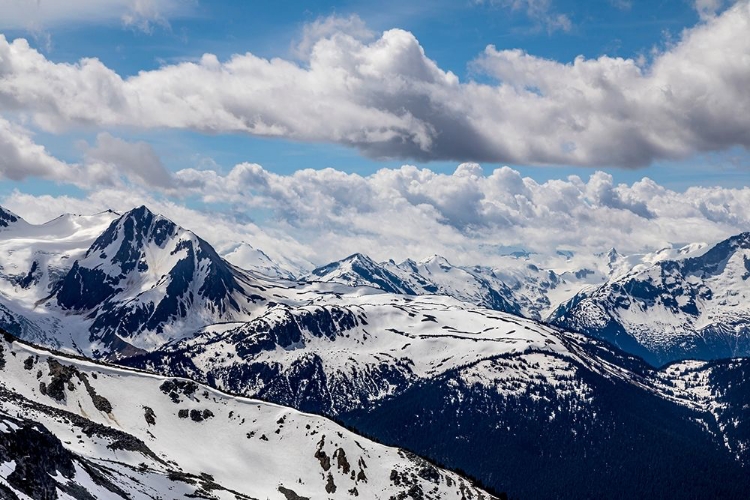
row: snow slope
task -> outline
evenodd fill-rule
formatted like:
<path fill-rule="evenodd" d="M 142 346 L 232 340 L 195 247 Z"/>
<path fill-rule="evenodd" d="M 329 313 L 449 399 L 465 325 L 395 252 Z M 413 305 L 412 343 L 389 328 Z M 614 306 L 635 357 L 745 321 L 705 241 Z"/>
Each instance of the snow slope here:
<path fill-rule="evenodd" d="M 87 498 L 82 491 L 103 498 L 170 498 L 197 495 L 203 498 L 374 498 L 440 498 L 487 499 L 492 498 L 455 474 L 440 469 L 407 452 L 376 444 L 325 419 L 266 402 L 233 397 L 185 379 L 170 379 L 61 356 L 20 343 L 7 336 L 0 343 L 2 377 L 0 381 L 0 489 L 14 489 L 22 499 L 34 488 L 51 487 L 52 495 L 31 494 L 33 498 Z M 43 464 L 35 463 L 29 456 L 33 444 L 46 447 L 49 453 Z M 46 465 L 49 476 L 30 474 L 29 468 Z M 26 438 L 26 449 L 16 447 L 21 438 Z"/>
<path fill-rule="evenodd" d="M 221 329 L 209 329 L 190 338 L 166 344 L 153 352 L 122 360 L 125 364 L 168 374 L 187 376 L 233 392 L 268 399 L 316 413 L 334 414 L 369 405 L 404 391 L 415 384 L 449 373 L 457 372 L 499 393 L 515 394 L 538 379 L 561 395 L 570 395 L 583 406 L 590 396 L 587 386 L 575 377 L 576 365 L 583 365 L 607 378 L 636 379 L 631 373 L 586 353 L 581 345 L 586 339 L 508 314 L 475 307 L 448 297 L 430 296 L 411 297 L 376 293 L 319 298 L 319 304 L 296 307 L 279 304 L 250 322 Z M 492 367 L 480 368 L 489 361 L 514 356 L 528 356 L 533 359 L 529 366 L 509 367 L 491 362 Z"/>

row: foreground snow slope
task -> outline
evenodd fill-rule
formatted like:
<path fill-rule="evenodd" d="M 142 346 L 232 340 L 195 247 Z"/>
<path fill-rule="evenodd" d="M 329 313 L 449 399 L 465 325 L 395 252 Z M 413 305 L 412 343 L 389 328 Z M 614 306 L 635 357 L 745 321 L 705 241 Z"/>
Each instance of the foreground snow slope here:
<path fill-rule="evenodd" d="M 60 498 L 69 498 L 71 491 L 86 491 L 101 498 L 148 498 L 183 497 L 193 494 L 211 498 L 404 498 L 492 498 L 455 474 L 441 470 L 405 451 L 378 445 L 325 419 L 266 402 L 233 397 L 185 379 L 171 379 L 58 355 L 20 343 L 7 335 L 1 342 L 0 415 L 0 487 L 43 499 L 36 491 L 50 484 Z M 20 429 L 27 442 L 30 434 L 56 450 L 57 462 L 50 458 L 43 463 L 51 477 L 28 474 L 36 465 L 28 460 L 29 450 L 18 450 Z"/>

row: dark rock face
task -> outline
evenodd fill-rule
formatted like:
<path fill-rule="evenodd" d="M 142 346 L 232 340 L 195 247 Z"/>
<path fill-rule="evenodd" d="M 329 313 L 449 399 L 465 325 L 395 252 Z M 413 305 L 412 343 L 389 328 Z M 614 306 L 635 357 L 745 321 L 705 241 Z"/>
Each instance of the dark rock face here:
<path fill-rule="evenodd" d="M 59 498 L 56 491 L 57 483 L 51 476 L 58 474 L 67 479 L 73 479 L 75 472 L 72 453 L 65 449 L 60 440 L 41 425 L 28 422 L 17 421 L 18 429 L 8 431 L 0 434 L 0 462 L 16 461 L 15 469 L 7 477 L 8 484 L 34 499 L 54 499 Z"/>
<path fill-rule="evenodd" d="M 161 384 L 160 389 L 163 393 L 169 396 L 173 403 L 177 403 L 181 402 L 180 396 L 184 396 L 191 399 L 199 387 L 195 382 L 188 380 L 172 379 L 174 380 L 167 380 Z"/>
<path fill-rule="evenodd" d="M 83 383 L 96 409 L 102 412 L 107 413 L 112 413 L 112 406 L 110 402 L 104 397 L 98 394 L 89 381 L 88 376 L 84 373 L 77 373 L 78 377 Z"/>
<path fill-rule="evenodd" d="M 19 218 L 13 214 L 7 211 L 0 207 L 0 228 L 7 227 L 12 224 L 18 222 Z"/>
<path fill-rule="evenodd" d="M 385 360 L 365 366 L 354 366 L 351 372 L 333 375 L 328 374 L 320 356 L 312 352 L 303 354 L 287 368 L 275 363 L 259 362 L 254 359 L 261 353 L 278 348 L 302 350 L 310 337 L 333 340 L 366 321 L 345 307 L 325 306 L 291 313 L 286 311 L 272 319 L 259 318 L 212 340 L 232 343 L 239 358 L 235 363 L 199 369 L 193 362 L 193 355 L 210 348 L 211 344 L 193 346 L 188 340 L 172 344 L 154 352 L 120 360 L 121 364 L 138 368 L 156 370 L 167 375 L 192 378 L 229 391 L 269 400 L 309 412 L 330 415 L 355 406 L 368 406 L 372 396 L 407 387 L 415 378 L 408 360 Z M 165 383 L 162 388 L 175 402 L 179 402 L 180 393 Z M 249 386 L 255 388 L 252 393 L 248 393 Z"/>
<path fill-rule="evenodd" d="M 75 367 L 69 366 L 64 366 L 52 358 L 48 358 L 50 382 L 46 387 L 46 395 L 58 401 L 63 401 L 67 398 L 65 392 L 66 388 L 71 391 L 76 389 L 72 380 L 72 376 L 80 374 Z"/>
<path fill-rule="evenodd" d="M 145 406 L 143 407 L 144 411 L 144 418 L 148 425 L 156 425 L 156 416 L 154 410 L 149 407 Z"/>
<path fill-rule="evenodd" d="M 237 346 L 237 354 L 245 360 L 263 351 L 274 349 L 278 346 L 286 348 L 303 341 L 303 330 L 316 337 L 334 340 L 336 336 L 358 325 L 358 320 L 354 313 L 347 309 L 338 307 L 322 307 L 300 314 L 286 313 L 281 321 L 270 322 L 263 318 L 258 319 L 244 325 L 232 333 L 231 342 Z"/>
<path fill-rule="evenodd" d="M 102 304 L 116 292 L 116 282 L 100 269 L 90 269 L 81 267 L 76 261 L 73 266 L 62 281 L 57 293 L 57 301 L 63 308 L 84 311 L 90 310 Z"/>
<path fill-rule="evenodd" d="M 30 269 L 28 273 L 17 281 L 18 285 L 25 289 L 29 288 L 29 287 L 38 283 L 41 275 L 41 270 L 37 261 L 34 260 Z"/>

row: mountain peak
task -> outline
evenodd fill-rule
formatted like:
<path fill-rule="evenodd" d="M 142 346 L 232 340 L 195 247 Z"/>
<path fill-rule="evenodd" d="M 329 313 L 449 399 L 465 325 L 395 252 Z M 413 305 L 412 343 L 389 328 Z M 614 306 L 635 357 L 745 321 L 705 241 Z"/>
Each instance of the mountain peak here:
<path fill-rule="evenodd" d="M 154 214 L 144 205 L 127 212 L 112 222 L 108 229 L 97 239 L 89 250 L 87 256 L 100 251 L 104 256 L 107 249 L 114 251 L 119 260 L 127 259 L 129 253 L 137 252 L 146 242 L 153 241 L 157 246 L 162 247 L 167 239 L 175 235 L 180 228 L 172 221 L 160 215 Z M 118 244 L 120 248 L 114 249 L 109 248 Z"/>
<path fill-rule="evenodd" d="M 448 260 L 444 257 L 437 254 L 433 254 L 433 255 L 421 261 L 421 264 L 428 265 L 436 264 L 445 267 L 453 267 Z"/>
<path fill-rule="evenodd" d="M 121 215 L 95 240 L 82 259 L 76 261 L 56 291 L 57 302 L 63 309 L 84 312 L 95 318 L 90 330 L 97 338 L 106 339 L 107 348 L 113 345 L 112 334 L 131 340 L 142 332 L 154 332 L 161 335 L 171 323 L 188 321 L 200 327 L 207 321 L 225 320 L 243 314 L 239 301 L 246 302 L 252 298 L 245 296 L 232 267 L 220 257 L 209 244 L 190 231 L 182 228 L 163 216 L 154 214 L 144 205 Z M 134 339 L 142 347 L 153 340 L 147 335 L 142 339 Z M 154 337 L 158 342 L 164 339 Z"/>
<path fill-rule="evenodd" d="M 364 254 L 360 253 L 355 253 L 342 260 L 342 262 L 353 262 L 364 263 L 370 265 L 376 265 L 375 261 L 368 256 Z"/>

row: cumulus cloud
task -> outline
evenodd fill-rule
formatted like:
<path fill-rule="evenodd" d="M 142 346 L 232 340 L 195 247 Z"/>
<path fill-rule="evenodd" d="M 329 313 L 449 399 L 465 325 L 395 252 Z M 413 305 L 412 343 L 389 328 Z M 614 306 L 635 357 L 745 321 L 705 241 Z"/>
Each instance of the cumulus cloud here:
<path fill-rule="evenodd" d="M 69 163 L 56 158 L 42 145 L 36 142 L 31 131 L 0 116 L 0 179 L 19 181 L 29 178 L 36 178 L 74 185 L 86 189 L 121 186 L 127 183 L 133 183 L 167 191 L 174 186 L 172 174 L 164 167 L 160 159 L 151 146 L 144 142 L 128 142 L 106 133 L 99 134 L 94 145 L 85 145 L 85 152 L 81 162 Z"/>
<path fill-rule="evenodd" d="M 379 259 L 421 258 L 440 253 L 456 264 L 497 264 L 508 248 L 522 248 L 545 255 L 562 248 L 588 254 L 601 252 L 613 247 L 624 253 L 654 251 L 670 245 L 701 241 L 713 242 L 750 229 L 750 188 L 691 188 L 684 192 L 672 191 L 647 178 L 629 185 L 614 183 L 611 176 L 598 170 L 586 179 L 575 176 L 539 183 L 508 167 L 485 171 L 477 164 L 460 164 L 451 175 L 411 166 L 381 170 L 366 177 L 333 170 L 301 170 L 287 176 L 269 172 L 259 165 L 242 163 L 224 175 L 213 171 L 183 170 L 174 174 L 175 189 L 186 196 L 202 198 L 203 204 L 192 202 L 189 209 L 179 200 L 141 186 L 113 187 L 93 190 L 83 199 L 50 196 L 38 197 L 16 192 L 0 201 L 14 211 L 39 222 L 65 212 L 91 213 L 109 208 L 122 211 L 144 203 L 196 232 L 221 249 L 230 249 L 243 240 L 275 258 L 320 264 L 360 251 Z"/>
<path fill-rule="evenodd" d="M 490 45 L 472 66 L 497 83 L 463 82 L 428 58 L 417 39 L 408 31 L 390 30 L 371 40 L 362 38 L 364 26 L 354 20 L 323 20 L 311 28 L 303 49 L 310 55 L 300 63 L 282 59 L 264 59 L 247 52 L 222 61 L 209 53 L 196 62 L 182 62 L 124 78 L 96 59 L 83 59 L 74 64 L 55 63 L 29 47 L 23 38 L 10 42 L 0 36 L 0 109 L 28 112 L 38 125 L 53 132 L 76 125 L 185 128 L 210 133 L 239 133 L 341 144 L 357 148 L 370 157 L 512 163 L 639 167 L 660 159 L 680 159 L 698 152 L 750 146 L 750 71 L 747 61 L 750 45 L 750 1 L 745 0 L 683 33 L 682 38 L 645 67 L 634 60 L 603 56 L 597 59 L 578 58 L 567 64 L 536 57 L 519 50 L 502 50 Z"/>
<path fill-rule="evenodd" d="M 244 241 L 282 260 L 320 264 L 357 252 L 366 252 L 379 259 L 419 258 L 436 253 L 462 264 L 493 263 L 506 248 L 521 248 L 543 254 L 566 248 L 592 254 L 614 247 L 626 253 L 656 250 L 676 243 L 715 241 L 750 228 L 750 189 L 691 188 L 684 192 L 672 191 L 647 178 L 629 185 L 614 183 L 612 176 L 598 170 L 586 179 L 576 176 L 539 183 L 506 166 L 486 172 L 478 163 L 461 163 L 451 175 L 407 165 L 397 169 L 383 169 L 366 176 L 329 169 L 303 169 L 287 175 L 270 172 L 258 164 L 240 163 L 224 174 L 212 169 L 167 171 L 152 148 L 144 142 L 128 142 L 102 132 L 93 145 L 85 147 L 80 163 L 66 163 L 52 156 L 26 129 L 0 118 L 0 177 L 13 180 L 37 177 L 80 186 L 88 193 L 82 199 L 50 196 L 38 197 L 16 192 L 1 202 L 21 214 L 49 220 L 61 212 L 91 213 L 109 208 L 122 211 L 144 203 L 198 233 L 220 248 L 229 249 Z M 192 209 L 183 205 L 190 198 Z"/>
<path fill-rule="evenodd" d="M 375 35 L 366 25 L 362 19 L 355 15 L 351 15 L 347 17 L 333 16 L 321 17 L 310 23 L 308 23 L 303 26 L 301 38 L 296 44 L 294 48 L 295 54 L 299 57 L 306 60 L 310 57 L 314 48 L 318 41 L 331 37 L 343 34 L 347 35 L 359 40 L 371 40 Z"/>
<path fill-rule="evenodd" d="M 148 32 L 156 25 L 168 26 L 168 19 L 173 16 L 187 14 L 195 3 L 191 0 L 70 0 L 66 1 L 52 0 L 0 0 L 0 29 L 21 29 L 42 30 L 65 24 L 86 24 L 108 22 L 120 22 L 125 25 Z"/>
<path fill-rule="evenodd" d="M 632 59 L 601 57 L 597 59 L 578 58 L 567 64 L 536 57 L 519 50 L 502 50 L 490 45 L 472 66 L 498 83 L 463 82 L 428 58 L 412 33 L 391 29 L 372 41 L 364 41 L 332 21 L 316 28 L 308 59 L 301 64 L 281 59 L 263 59 L 249 53 L 221 61 L 209 53 L 196 62 L 177 63 L 123 78 L 96 59 L 83 59 L 75 64 L 54 63 L 31 48 L 23 38 L 10 42 L 0 36 L 0 109 L 29 111 L 38 125 L 53 131 L 76 125 L 186 128 L 211 133 L 234 132 L 349 145 L 372 157 L 512 163 L 638 167 L 659 159 L 680 159 L 700 151 L 716 151 L 738 145 L 750 148 L 750 66 L 744 63 L 750 50 L 750 2 L 742 1 L 718 16 L 684 32 L 682 39 L 644 68 Z"/>
<path fill-rule="evenodd" d="M 303 169 L 287 175 L 270 172 L 258 164 L 240 163 L 224 174 L 212 169 L 186 169 L 168 173 L 151 147 L 144 142 L 128 142 L 105 133 L 99 135 L 95 144 L 84 148 L 82 161 L 73 165 L 54 158 L 23 128 L 0 118 L 0 176 L 14 180 L 36 177 L 74 184 L 88 190 L 83 199 L 54 196 L 35 197 L 17 191 L 1 202 L 16 212 L 37 220 L 47 220 L 63 212 L 91 213 L 110 208 L 121 212 L 144 203 L 200 234 L 223 250 L 244 241 L 282 260 L 319 264 L 357 252 L 366 252 L 379 259 L 419 258 L 436 253 L 462 264 L 493 263 L 506 248 L 521 248 L 543 254 L 566 248 L 593 254 L 614 247 L 626 253 L 656 250 L 675 243 L 717 240 L 750 229 L 750 189 L 692 188 L 683 193 L 672 191 L 646 178 L 631 185 L 615 184 L 611 175 L 597 170 L 587 180 L 576 176 L 539 183 L 506 166 L 486 172 L 478 163 L 461 163 L 451 175 L 407 165 L 397 169 L 383 169 L 366 176 L 329 169 Z M 183 205 L 188 198 L 192 209 Z"/>
<path fill-rule="evenodd" d="M 0 173 L 4 178 L 12 180 L 22 180 L 28 177 L 40 177 L 44 178 L 55 177 L 66 177 L 69 166 L 49 154 L 44 147 L 34 143 L 29 131 L 0 118 Z"/>
<path fill-rule="evenodd" d="M 356 252 L 367 252 L 380 259 L 420 258 L 437 252 L 458 263 L 491 263 L 505 247 L 519 247 L 544 254 L 563 248 L 595 253 L 615 247 L 625 252 L 653 251 L 673 244 L 698 240 L 715 241 L 750 228 L 750 217 L 745 207 L 750 206 L 750 189 L 692 188 L 683 193 L 669 190 L 647 178 L 631 185 L 615 184 L 610 174 L 598 171 L 585 180 L 576 176 L 539 183 L 506 166 L 487 173 L 477 164 L 460 164 L 450 176 L 411 166 L 381 170 L 367 177 L 331 169 L 298 171 L 287 176 L 269 172 L 259 165 L 243 163 L 223 176 L 213 171 L 182 170 L 176 173 L 176 182 L 185 191 L 202 197 L 206 203 L 232 203 L 240 211 L 273 214 L 265 223 L 309 246 L 308 258 L 318 264 Z"/>
<path fill-rule="evenodd" d="M 171 174 L 163 165 L 160 158 L 149 144 L 141 141 L 137 142 L 128 142 L 112 136 L 108 133 L 100 133 L 97 137 L 96 144 L 85 152 L 85 163 L 90 166 L 100 165 L 104 168 L 112 168 L 136 182 L 157 188 L 168 188 L 173 186 L 173 180 Z"/>

